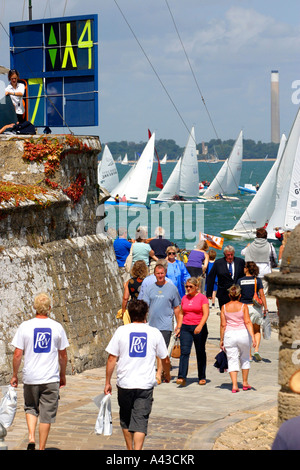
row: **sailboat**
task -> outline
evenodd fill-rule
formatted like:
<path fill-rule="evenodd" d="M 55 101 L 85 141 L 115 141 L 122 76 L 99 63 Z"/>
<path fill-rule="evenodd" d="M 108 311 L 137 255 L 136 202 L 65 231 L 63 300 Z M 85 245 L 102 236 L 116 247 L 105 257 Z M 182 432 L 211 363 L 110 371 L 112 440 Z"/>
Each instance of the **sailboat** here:
<path fill-rule="evenodd" d="M 199 183 L 198 166 L 196 146 L 194 126 L 192 127 L 184 152 L 183 156 L 179 158 L 169 178 L 165 184 L 162 190 L 158 195 L 157 198 L 151 198 L 150 204 L 168 201 L 177 202 L 198 202 L 199 190 Z"/>
<path fill-rule="evenodd" d="M 127 153 L 126 153 L 122 161 L 121 162 L 122 165 L 127 165 L 129 164 L 128 157 Z"/>
<path fill-rule="evenodd" d="M 293 230 L 300 222 L 300 134 L 300 107 L 299 109 L 289 136 L 280 166 L 280 173 L 278 176 L 276 190 L 276 201 L 274 210 L 268 222 L 267 230 L 269 240 L 277 240 L 275 234 L 278 229 L 287 230 Z"/>
<path fill-rule="evenodd" d="M 140 203 L 145 204 L 147 199 L 148 191 L 150 183 L 153 165 L 154 149 L 155 135 L 154 132 L 146 145 L 141 156 L 135 165 L 130 168 L 130 169 L 124 177 L 119 183 L 111 192 L 111 198 L 106 201 L 106 204 L 110 204 L 129 205 L 133 203 Z M 126 202 L 116 202 L 114 198 L 118 197 L 126 199 Z"/>
<path fill-rule="evenodd" d="M 219 171 L 210 185 L 203 194 L 201 198 L 209 200 L 238 199 L 239 198 L 227 196 L 228 195 L 237 193 L 241 175 L 243 152 L 243 133 L 241 130 L 228 159 L 223 164 Z"/>
<path fill-rule="evenodd" d="M 167 162 L 167 155 L 166 153 L 160 163 L 161 164 L 166 164 Z"/>
<path fill-rule="evenodd" d="M 109 192 L 115 187 L 116 187 L 119 182 L 119 177 L 115 162 L 111 153 L 107 145 L 105 145 L 102 157 L 102 160 L 98 163 L 98 167 L 97 176 L 99 186 L 105 188 Z"/>
<path fill-rule="evenodd" d="M 259 190 L 253 198 L 248 206 L 233 229 L 221 232 L 221 235 L 226 238 L 233 239 L 251 239 L 255 238 L 256 230 L 257 228 L 265 226 L 274 210 L 276 201 L 276 190 L 280 192 L 279 183 L 282 179 L 280 166 L 287 140 L 285 135 L 283 133 L 279 146 L 276 159 L 269 172 L 263 182 Z"/>

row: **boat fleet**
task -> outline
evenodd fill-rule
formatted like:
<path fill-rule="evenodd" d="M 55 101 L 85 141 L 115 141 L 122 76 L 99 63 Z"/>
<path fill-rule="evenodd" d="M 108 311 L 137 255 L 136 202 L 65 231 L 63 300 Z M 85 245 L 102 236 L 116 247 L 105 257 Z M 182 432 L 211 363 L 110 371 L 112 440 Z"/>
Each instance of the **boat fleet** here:
<path fill-rule="evenodd" d="M 241 217 L 233 228 L 221 232 L 222 237 L 230 239 L 253 239 L 257 227 L 267 226 L 269 240 L 276 240 L 275 233 L 279 230 L 293 230 L 300 220 L 300 108 L 288 136 L 282 135 L 276 159 L 259 189 L 251 185 L 240 186 L 243 154 L 243 131 L 239 133 L 228 159 L 224 163 L 208 187 L 199 191 L 199 179 L 195 132 L 194 126 L 190 131 L 184 153 L 178 160 L 170 176 L 156 197 L 150 197 L 150 204 L 165 202 L 179 203 L 184 204 L 239 199 L 235 196 L 239 191 L 253 193 L 253 197 Z M 129 170 L 120 182 L 115 162 L 106 144 L 102 158 L 98 166 L 98 184 L 106 189 L 112 195 L 104 204 L 146 204 L 155 157 L 155 134 L 151 135 L 140 157 Z M 165 154 L 164 160 L 159 163 L 164 164 L 168 158 Z"/>

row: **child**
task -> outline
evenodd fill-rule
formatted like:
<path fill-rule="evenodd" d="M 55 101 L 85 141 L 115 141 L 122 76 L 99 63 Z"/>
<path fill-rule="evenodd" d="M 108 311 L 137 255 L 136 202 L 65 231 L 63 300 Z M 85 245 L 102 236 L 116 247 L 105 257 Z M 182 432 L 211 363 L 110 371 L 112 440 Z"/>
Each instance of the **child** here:
<path fill-rule="evenodd" d="M 206 280 L 209 273 L 212 268 L 217 254 L 215 250 L 210 249 L 208 252 L 209 258 L 209 260 L 206 272 Z M 215 303 L 217 288 L 217 284 L 218 280 L 216 275 L 214 286 L 212 297 L 212 307 L 215 307 Z M 205 289 L 206 291 L 207 289 L 207 284 L 206 282 Z"/>

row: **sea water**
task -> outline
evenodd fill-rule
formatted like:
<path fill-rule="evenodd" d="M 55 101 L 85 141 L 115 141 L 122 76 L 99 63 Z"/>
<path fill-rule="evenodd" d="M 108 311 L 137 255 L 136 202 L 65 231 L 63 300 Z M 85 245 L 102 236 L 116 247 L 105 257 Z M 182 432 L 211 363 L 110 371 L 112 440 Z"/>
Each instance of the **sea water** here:
<path fill-rule="evenodd" d="M 196 204 L 175 204 L 181 208 L 170 215 L 170 225 L 165 227 L 167 231 L 166 237 L 175 242 L 179 248 L 190 249 L 197 244 L 199 239 L 198 234 L 199 231 L 216 236 L 220 236 L 220 232 L 226 230 L 231 230 L 235 225 L 255 195 L 249 193 L 243 195 L 239 192 L 233 196 L 238 197 L 238 200 L 223 200 L 203 202 Z M 138 209 L 131 209 L 131 214 L 127 219 L 127 227 L 131 232 L 135 233 L 135 224 L 148 225 L 148 236 L 153 238 L 155 226 L 160 225 L 164 226 L 164 222 L 158 219 L 153 215 L 158 211 L 158 207 L 154 208 L 155 204 L 150 204 L 150 198 L 156 198 L 160 190 L 155 186 L 158 163 L 154 163 L 150 187 L 147 202 L 147 215 Z M 240 183 L 241 187 L 248 183 L 261 185 L 275 161 L 264 160 L 260 161 L 254 160 L 252 161 L 243 161 L 242 171 Z M 204 180 L 211 182 L 221 167 L 223 162 L 211 164 L 204 162 L 198 162 L 199 178 L 200 182 Z M 240 256 L 241 250 L 251 241 L 243 240 L 225 240 L 223 246 L 230 244 L 235 248 L 236 256 Z M 176 162 L 169 162 L 161 167 L 164 184 L 173 170 Z M 117 168 L 121 180 L 131 167 L 125 165 L 117 164 Z M 222 250 L 217 250 L 217 256 L 218 258 L 223 256 Z M 192 235 L 196 235 L 194 241 Z M 188 238 L 186 235 L 187 231 L 189 234 Z M 278 253 L 278 246 L 275 247 Z"/>

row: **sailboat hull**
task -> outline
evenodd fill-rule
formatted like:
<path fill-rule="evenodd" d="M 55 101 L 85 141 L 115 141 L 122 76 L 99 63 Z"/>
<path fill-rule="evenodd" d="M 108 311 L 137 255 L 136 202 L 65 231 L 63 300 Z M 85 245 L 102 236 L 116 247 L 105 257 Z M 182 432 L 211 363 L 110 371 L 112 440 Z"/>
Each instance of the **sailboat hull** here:
<path fill-rule="evenodd" d="M 155 204 L 167 202 L 170 203 L 189 204 L 198 203 L 202 203 L 206 201 L 202 200 L 199 198 L 184 200 L 165 199 L 151 198 L 150 200 L 150 204 Z"/>
<path fill-rule="evenodd" d="M 221 232 L 220 231 L 221 236 L 225 238 L 235 240 L 233 239 L 240 240 L 247 240 L 254 239 L 255 237 L 255 231 L 243 232 L 241 232 L 233 230 L 229 230 Z"/>
<path fill-rule="evenodd" d="M 133 202 L 116 202 L 112 200 L 107 200 L 106 202 L 105 200 L 105 205 L 118 206 L 122 206 L 127 207 L 131 206 L 147 208 L 148 210 L 148 206 L 145 204 L 141 204 Z"/>

